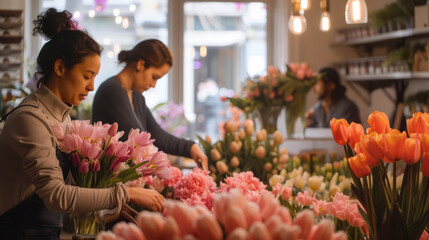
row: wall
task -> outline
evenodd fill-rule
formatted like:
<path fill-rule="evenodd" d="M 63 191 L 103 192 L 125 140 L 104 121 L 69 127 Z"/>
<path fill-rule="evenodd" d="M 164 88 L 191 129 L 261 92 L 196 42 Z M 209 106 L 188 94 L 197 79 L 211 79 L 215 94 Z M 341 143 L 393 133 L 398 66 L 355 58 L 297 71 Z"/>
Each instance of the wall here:
<path fill-rule="evenodd" d="M 298 62 L 303 61 L 308 62 L 313 69 L 317 70 L 324 66 L 330 65 L 334 62 L 342 61 L 351 58 L 358 57 L 356 51 L 351 47 L 333 46 L 335 35 L 335 30 L 347 27 L 344 14 L 345 10 L 346 0 L 330 0 L 330 11 L 332 26 L 332 30 L 326 33 L 319 30 L 320 13 L 319 0 L 311 0 L 312 5 L 309 11 L 305 13 L 307 21 L 307 31 L 300 36 L 289 34 L 289 56 L 290 62 Z M 370 113 L 376 110 L 386 112 L 390 119 L 394 109 L 394 103 L 389 100 L 385 93 L 380 89 L 375 91 L 370 95 L 359 86 L 356 86 L 362 96 L 370 100 L 371 104 L 369 107 L 350 86 L 349 83 L 342 83 L 348 88 L 347 95 L 359 105 L 361 119 L 364 123 L 364 127 L 367 127 L 366 119 Z M 409 85 L 405 95 L 416 92 L 424 88 L 429 88 L 428 84 L 423 81 L 412 80 Z M 387 4 L 396 0 L 378 0 L 376 1 L 366 0 L 367 6 L 369 12 L 383 7 Z M 314 94 L 310 92 L 307 102 L 307 108 L 313 105 L 316 101 Z M 390 95 L 395 96 L 395 92 L 393 88 L 387 88 L 386 90 Z"/>

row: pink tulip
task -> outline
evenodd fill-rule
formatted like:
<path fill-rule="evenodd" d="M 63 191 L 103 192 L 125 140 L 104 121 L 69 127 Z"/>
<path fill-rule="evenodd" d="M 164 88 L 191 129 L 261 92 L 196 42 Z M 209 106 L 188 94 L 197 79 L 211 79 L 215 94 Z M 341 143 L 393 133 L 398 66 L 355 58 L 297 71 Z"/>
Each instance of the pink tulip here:
<path fill-rule="evenodd" d="M 120 238 L 118 237 L 113 233 L 109 231 L 107 232 L 102 231 L 102 232 L 98 234 L 96 240 L 120 240 L 122 239 L 118 239 Z"/>
<path fill-rule="evenodd" d="M 99 158 L 100 157 L 102 152 L 100 147 L 96 144 L 92 144 L 88 141 L 84 140 L 81 145 L 80 150 L 81 155 L 91 160 L 95 160 Z"/>
<path fill-rule="evenodd" d="M 223 222 L 225 230 L 227 234 L 231 233 L 234 229 L 238 228 L 242 228 L 247 229 L 247 222 L 246 217 L 244 213 L 241 208 L 234 206 L 230 206 L 232 207 L 229 207 L 225 214 L 223 218 Z"/>
<path fill-rule="evenodd" d="M 280 204 L 279 202 L 271 193 L 267 192 L 265 193 L 263 193 L 258 203 L 258 204 L 260 208 L 261 215 L 263 220 L 265 221 L 273 215 L 277 210 L 280 206 Z"/>
<path fill-rule="evenodd" d="M 56 124 L 58 125 L 53 125 L 52 128 L 53 132 L 55 136 L 58 140 L 62 140 L 64 138 L 65 132 L 65 127 L 61 124 Z"/>
<path fill-rule="evenodd" d="M 300 68 L 299 70 L 298 68 L 296 75 L 299 80 L 304 80 L 305 75 L 306 71 L 306 70 Z"/>
<path fill-rule="evenodd" d="M 137 220 L 138 226 L 142 231 L 147 238 L 147 239 L 154 240 L 161 240 L 162 232 L 163 232 L 165 227 L 165 223 L 162 217 L 159 213 L 151 212 L 144 211 L 138 215 Z"/>
<path fill-rule="evenodd" d="M 280 225 L 274 231 L 272 240 L 298 240 L 298 236 L 301 230 L 300 229 L 298 226 Z"/>
<path fill-rule="evenodd" d="M 94 172 L 98 172 L 100 169 L 100 162 L 99 160 L 95 160 L 93 161 L 92 162 L 92 169 L 90 169 Z"/>
<path fill-rule="evenodd" d="M 221 228 L 216 220 L 213 216 L 207 215 L 203 215 L 199 217 L 198 217 L 196 221 L 196 233 L 199 238 L 199 239 L 216 240 L 222 240 L 223 238 L 223 233 Z"/>
<path fill-rule="evenodd" d="M 290 63 L 289 66 L 293 74 L 297 74 L 296 73 L 299 67 L 299 65 L 295 63 Z"/>
<path fill-rule="evenodd" d="M 312 70 L 312 69 L 309 68 L 306 70 L 305 77 L 310 78 L 314 76 L 314 74 Z"/>
<path fill-rule="evenodd" d="M 299 203 L 305 206 L 311 206 L 314 200 L 310 193 L 308 191 L 304 191 L 304 193 L 300 192 L 298 192 L 296 199 Z"/>
<path fill-rule="evenodd" d="M 248 234 L 246 230 L 242 228 L 237 228 L 227 236 L 226 240 L 247 240 L 248 238 Z"/>
<path fill-rule="evenodd" d="M 251 238 L 249 239 L 256 240 L 270 240 L 271 238 L 267 228 L 266 227 L 262 222 L 255 222 L 249 229 L 249 235 Z"/>
<path fill-rule="evenodd" d="M 281 216 L 276 215 L 272 215 L 265 223 L 265 224 L 271 237 L 273 238 L 274 234 L 274 232 L 278 226 L 282 225 L 282 221 L 280 217 Z"/>
<path fill-rule="evenodd" d="M 281 196 L 283 200 L 288 200 L 292 197 L 292 193 L 293 189 L 289 187 L 285 187 L 287 186 L 283 187 L 281 194 Z M 287 153 L 286 156 L 288 156 Z M 282 158 L 281 156 L 280 158 Z"/>
<path fill-rule="evenodd" d="M 176 221 L 173 217 L 169 216 L 167 218 L 166 216 L 164 229 L 161 239 L 164 240 L 168 240 L 173 239 L 176 237 L 182 236 L 181 235 L 180 230 Z"/>
<path fill-rule="evenodd" d="M 79 154 L 77 152 L 73 152 L 72 151 L 71 156 L 72 163 L 74 167 L 78 167 L 80 165 L 80 161 Z"/>
<path fill-rule="evenodd" d="M 78 171 L 82 173 L 88 173 L 89 169 L 89 167 L 88 160 L 85 159 L 81 161 L 79 167 Z"/>
<path fill-rule="evenodd" d="M 141 132 L 135 139 L 136 144 L 138 144 L 140 146 L 147 146 L 151 144 L 156 140 L 152 139 L 151 141 L 151 134 L 147 132 Z"/>
<path fill-rule="evenodd" d="M 196 210 L 195 209 L 184 204 L 185 203 L 177 202 L 173 212 L 169 212 L 169 216 L 171 213 L 171 215 L 176 221 L 179 227 L 181 235 L 191 234 L 194 233 L 195 228 L 194 221 L 196 220 L 197 214 Z"/>
<path fill-rule="evenodd" d="M 108 131 L 108 135 L 111 137 L 114 137 L 117 133 L 118 129 L 118 125 L 115 121 L 110 127 Z"/>
<path fill-rule="evenodd" d="M 331 239 L 334 240 L 347 240 L 348 238 L 347 234 L 343 231 L 339 231 L 335 233 L 334 233 Z"/>
<path fill-rule="evenodd" d="M 249 226 L 250 226 L 255 222 L 260 222 L 262 221 L 260 213 L 259 205 L 254 202 L 248 201 L 246 203 L 246 209 L 244 212 L 246 216 L 247 224 Z"/>
<path fill-rule="evenodd" d="M 291 225 L 293 221 L 289 209 L 285 207 L 281 207 L 277 210 L 276 214 L 281 218 L 282 222 L 287 224 L 290 225 Z"/>
<path fill-rule="evenodd" d="M 312 227 L 314 223 L 315 219 L 314 215 L 312 211 L 308 209 L 305 209 L 297 213 L 294 223 L 296 226 L 300 227 L 301 231 L 299 235 L 299 238 L 307 239 L 307 238 L 310 233 Z"/>
<path fill-rule="evenodd" d="M 299 65 L 300 70 L 301 69 L 307 70 L 309 67 L 307 63 L 303 62 Z"/>
<path fill-rule="evenodd" d="M 270 99 L 274 99 L 275 97 L 275 92 L 270 92 L 269 97 Z"/>
<path fill-rule="evenodd" d="M 112 230 L 118 237 L 123 239 L 126 240 L 147 240 L 142 232 L 135 224 L 131 223 L 120 222 L 115 225 Z"/>
<path fill-rule="evenodd" d="M 335 227 L 333 222 L 329 220 L 325 219 L 322 219 L 315 227 L 314 225 L 307 239 L 310 240 L 331 240 L 332 237 L 335 231 Z"/>
<path fill-rule="evenodd" d="M 67 134 L 69 135 L 65 135 L 61 142 L 59 144 L 62 149 L 63 152 L 69 153 L 77 150 L 80 148 L 82 141 L 82 140 L 78 135 L 74 134 Z"/>

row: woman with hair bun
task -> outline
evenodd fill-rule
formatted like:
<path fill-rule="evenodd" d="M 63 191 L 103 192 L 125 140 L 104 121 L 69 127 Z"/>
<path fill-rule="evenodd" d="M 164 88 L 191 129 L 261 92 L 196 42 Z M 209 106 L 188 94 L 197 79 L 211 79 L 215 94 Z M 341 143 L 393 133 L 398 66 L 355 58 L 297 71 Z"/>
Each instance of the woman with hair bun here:
<path fill-rule="evenodd" d="M 42 48 L 37 58 L 38 76 L 41 76 L 38 83 L 38 89 L 24 99 L 19 106 L 9 114 L 0 137 L 0 155 L 2 166 L 0 170 L 0 235 L 2 239 L 59 239 L 62 225 L 62 212 L 73 213 L 94 211 L 104 209 L 110 209 L 118 213 L 126 202 L 130 201 L 156 211 L 162 211 L 164 198 L 157 191 L 140 188 L 126 188 L 121 183 L 111 188 L 101 189 L 94 189 L 82 188 L 65 184 L 64 180 L 67 176 L 69 171 L 67 165 L 70 161 L 62 158 L 57 149 L 57 143 L 52 129 L 53 125 L 70 122 L 69 114 L 73 105 L 79 105 L 89 92 L 94 90 L 94 78 L 99 73 L 101 47 L 85 32 L 76 29 L 76 23 L 71 20 L 72 15 L 66 11 L 59 12 L 54 9 L 49 9 L 37 17 L 34 23 L 33 35 L 39 34 L 45 37 L 48 41 Z"/>
<path fill-rule="evenodd" d="M 155 120 L 146 104 L 145 99 L 142 93 L 147 90 L 156 86 L 157 81 L 165 75 L 170 69 L 173 63 L 173 59 L 170 50 L 161 41 L 154 39 L 150 39 L 139 42 L 133 49 L 126 51 L 121 51 L 118 56 L 119 62 L 127 64 L 120 73 L 108 79 L 101 84 L 96 93 L 93 104 L 92 113 L 92 122 L 101 121 L 104 123 L 118 123 L 118 129 L 124 131 L 126 136 L 131 129 L 138 129 L 149 132 L 155 140 L 154 145 L 166 153 L 176 155 L 187 157 L 191 157 L 196 162 L 198 166 L 207 170 L 207 157 L 196 144 L 192 141 L 175 137 L 162 129 Z"/>

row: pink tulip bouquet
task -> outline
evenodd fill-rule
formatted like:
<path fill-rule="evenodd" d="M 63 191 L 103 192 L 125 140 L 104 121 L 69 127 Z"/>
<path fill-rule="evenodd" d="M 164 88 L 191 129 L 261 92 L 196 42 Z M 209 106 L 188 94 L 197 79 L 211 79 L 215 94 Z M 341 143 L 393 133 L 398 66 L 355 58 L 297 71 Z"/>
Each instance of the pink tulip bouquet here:
<path fill-rule="evenodd" d="M 135 130 L 130 131 L 127 141 L 123 142 L 118 140 L 124 133 L 117 131 L 118 127 L 116 123 L 111 125 L 98 122 L 92 125 L 87 121 L 81 121 L 77 120 L 66 126 L 62 125 L 56 125 L 52 127 L 59 144 L 60 149 L 69 155 L 72 163 L 71 172 L 77 186 L 88 188 L 104 188 L 109 187 L 118 182 L 127 182 L 145 176 L 150 176 L 154 174 L 162 178 L 167 179 L 171 177 L 171 173 L 170 164 L 165 153 L 161 152 L 152 144 L 155 141 L 150 139 L 150 134 L 146 132 L 142 132 Z"/>
<path fill-rule="evenodd" d="M 338 144 L 344 145 L 348 160 L 349 166 L 352 171 L 353 181 L 352 190 L 361 204 L 360 211 L 368 225 L 369 239 L 419 239 L 429 224 L 429 113 L 415 113 L 412 118 L 407 120 L 408 135 L 405 131 L 401 132 L 390 128 L 389 120 L 385 113 L 375 111 L 369 115 L 368 121 L 370 128 L 366 129 L 367 135 L 360 124 L 350 123 L 343 119 L 331 119 L 331 128 L 334 138 Z"/>
<path fill-rule="evenodd" d="M 287 208 L 281 206 L 271 193 L 264 193 L 258 202 L 246 201 L 240 191 L 236 190 L 217 195 L 214 201 L 213 213 L 200 206 L 188 206 L 180 202 L 168 199 L 165 204 L 167 212 L 164 217 L 160 213 L 142 212 L 138 217 L 138 225 L 122 223 L 115 225 L 112 232 L 102 232 L 97 236 L 97 240 L 129 240 L 134 239 L 138 240 L 197 239 L 211 240 L 234 239 L 259 239 L 270 240 L 285 239 L 296 240 L 300 239 L 307 240 L 347 240 L 347 235 L 343 231 L 335 232 L 334 222 L 324 219 L 316 224 L 314 214 L 309 210 L 300 212 L 293 221 Z"/>

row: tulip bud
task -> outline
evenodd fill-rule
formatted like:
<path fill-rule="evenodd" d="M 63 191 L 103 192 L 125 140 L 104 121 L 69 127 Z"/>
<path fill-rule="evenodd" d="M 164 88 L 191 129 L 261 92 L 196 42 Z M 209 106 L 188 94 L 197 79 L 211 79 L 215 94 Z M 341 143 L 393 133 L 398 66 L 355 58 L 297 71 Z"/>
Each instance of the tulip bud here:
<path fill-rule="evenodd" d="M 278 158 L 276 157 L 274 158 L 272 159 L 274 160 L 272 160 L 274 164 L 278 163 Z"/>
<path fill-rule="evenodd" d="M 238 152 L 239 152 L 240 149 L 238 143 L 235 141 L 231 142 L 231 143 L 229 147 L 230 151 L 235 154 Z"/>
<path fill-rule="evenodd" d="M 221 155 L 217 149 L 213 148 L 211 150 L 211 156 L 212 160 L 217 161 L 221 159 Z"/>
<path fill-rule="evenodd" d="M 273 175 L 269 180 L 269 185 L 273 187 L 278 183 L 282 183 L 284 181 L 284 177 L 280 175 Z"/>
<path fill-rule="evenodd" d="M 208 135 L 206 135 L 206 142 L 211 145 L 212 142 L 210 136 Z"/>
<path fill-rule="evenodd" d="M 78 167 L 80 165 L 80 161 L 79 154 L 77 152 L 73 152 L 72 151 L 71 156 L 72 163 L 74 167 Z"/>
<path fill-rule="evenodd" d="M 254 124 L 252 120 L 251 119 L 247 119 L 246 121 L 245 119 L 244 126 L 246 135 L 251 136 L 253 133 L 254 128 Z"/>
<path fill-rule="evenodd" d="M 216 168 L 212 165 L 209 166 L 210 172 L 216 173 L 217 172 Z"/>
<path fill-rule="evenodd" d="M 297 213 L 295 218 L 294 225 L 296 225 L 300 227 L 301 231 L 299 234 L 299 238 L 302 239 L 307 239 L 308 235 L 309 235 L 314 223 L 315 218 L 313 213 L 312 211 L 308 209 L 305 209 Z"/>
<path fill-rule="evenodd" d="M 235 168 L 239 166 L 240 162 L 238 158 L 235 156 L 231 158 L 230 161 L 230 165 Z"/>
<path fill-rule="evenodd" d="M 118 129 L 118 125 L 115 121 L 110 127 L 108 131 L 108 135 L 112 137 L 114 137 L 117 133 Z"/>
<path fill-rule="evenodd" d="M 225 124 L 225 130 L 230 133 L 234 133 L 236 131 L 238 127 L 236 123 L 234 122 L 226 121 Z"/>
<path fill-rule="evenodd" d="M 416 163 L 419 159 L 421 155 L 421 148 L 420 141 L 417 139 L 407 138 L 405 142 L 403 153 L 403 160 L 408 164 L 412 164 Z"/>
<path fill-rule="evenodd" d="M 331 130 L 335 141 L 340 145 L 345 145 L 348 143 L 349 139 L 349 125 L 345 119 L 344 118 L 340 119 L 337 119 L 333 118 L 330 122 Z"/>
<path fill-rule="evenodd" d="M 288 154 L 284 154 L 282 155 L 281 155 L 279 159 L 279 163 L 283 164 L 288 162 L 289 158 L 290 158 Z"/>
<path fill-rule="evenodd" d="M 260 158 L 264 158 L 266 153 L 264 146 L 258 146 L 255 152 L 256 157 Z"/>
<path fill-rule="evenodd" d="M 283 143 L 284 139 L 283 133 L 282 135 L 278 130 L 276 131 L 275 131 L 273 135 L 274 139 L 274 143 L 278 145 L 281 145 L 279 144 Z"/>
<path fill-rule="evenodd" d="M 384 112 L 374 111 L 374 112 L 370 114 L 367 121 L 370 126 L 371 130 L 372 130 L 380 134 L 390 132 L 390 124 L 389 120 L 387 116 Z"/>
<path fill-rule="evenodd" d="M 323 178 L 322 176 L 313 176 L 308 179 L 308 185 L 311 190 L 315 191 L 319 189 L 322 184 Z"/>
<path fill-rule="evenodd" d="M 278 170 L 277 169 L 273 169 L 271 172 L 271 174 L 275 175 L 278 174 Z"/>
<path fill-rule="evenodd" d="M 265 163 L 264 165 L 264 169 L 267 173 L 268 172 L 272 169 L 272 164 L 270 163 Z"/>
<path fill-rule="evenodd" d="M 282 150 L 281 148 L 279 154 L 282 155 L 288 154 L 288 150 L 286 148 L 282 148 Z"/>
<path fill-rule="evenodd" d="M 304 181 L 303 177 L 299 176 L 294 179 L 294 184 L 296 188 L 301 189 L 305 187 L 305 179 Z"/>
<path fill-rule="evenodd" d="M 349 160 L 348 159 L 351 168 L 357 177 L 361 178 L 369 175 L 371 171 L 369 167 L 366 163 L 366 156 L 363 154 L 361 153 L 353 157 L 350 157 Z"/>
<path fill-rule="evenodd" d="M 88 160 L 85 159 L 81 161 L 79 167 L 79 172 L 84 173 L 88 173 L 89 169 L 89 167 Z"/>
<path fill-rule="evenodd" d="M 228 166 L 224 163 L 226 162 L 221 161 L 217 161 L 219 162 L 216 162 L 216 167 L 220 174 L 224 174 L 228 172 Z"/>
<path fill-rule="evenodd" d="M 256 137 L 256 138 L 258 142 L 265 141 L 267 138 L 267 133 L 265 129 L 261 129 L 261 130 L 257 132 Z"/>
<path fill-rule="evenodd" d="M 239 133 L 239 137 L 240 139 L 244 139 L 246 135 L 245 131 L 241 129 L 240 129 Z"/>
<path fill-rule="evenodd" d="M 199 217 L 198 217 L 195 224 L 196 224 L 196 233 L 199 238 L 199 239 L 216 240 L 221 240 L 223 239 L 223 235 L 222 230 L 215 218 L 211 215 L 203 215 Z"/>
<path fill-rule="evenodd" d="M 307 239 L 310 240 L 331 240 L 332 237 L 334 233 L 335 229 L 334 223 L 331 221 L 326 219 L 322 219 L 311 231 Z"/>

